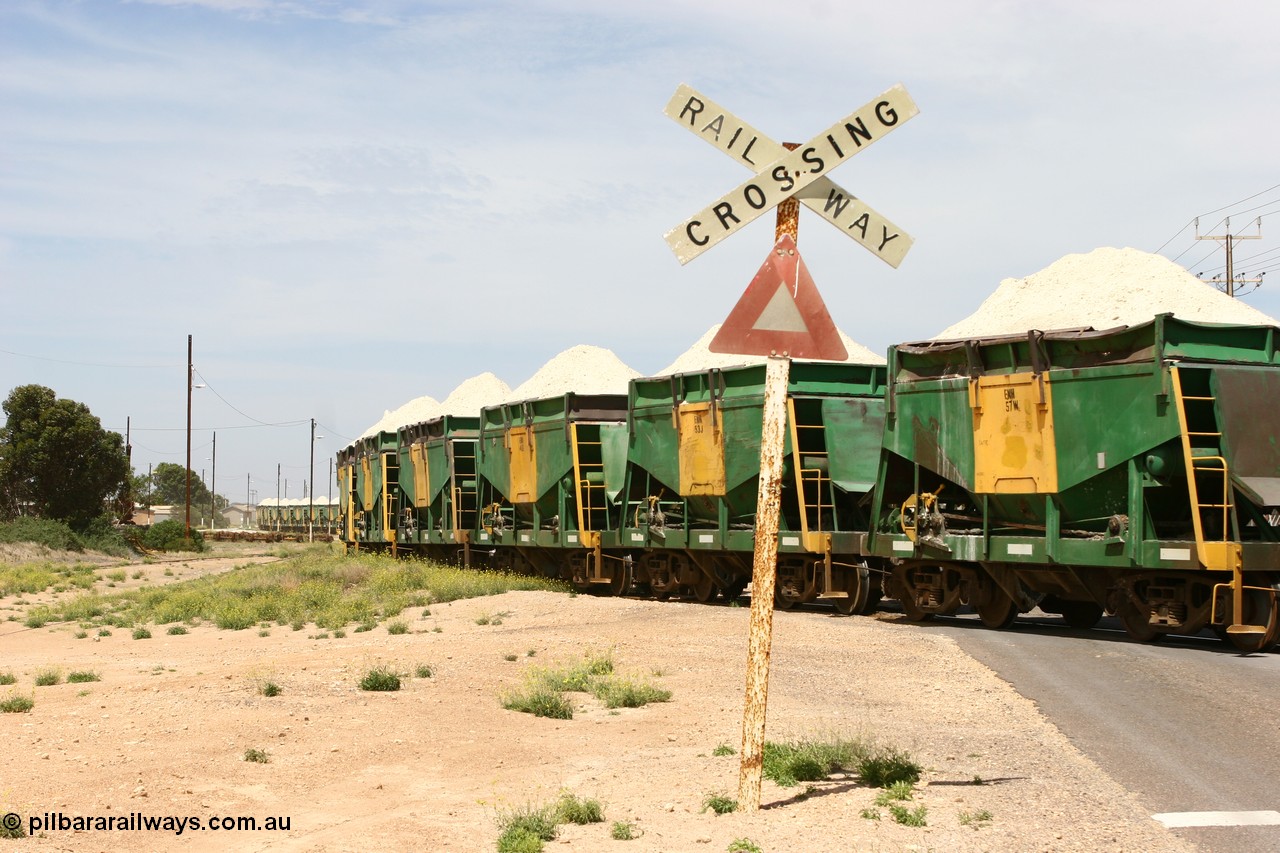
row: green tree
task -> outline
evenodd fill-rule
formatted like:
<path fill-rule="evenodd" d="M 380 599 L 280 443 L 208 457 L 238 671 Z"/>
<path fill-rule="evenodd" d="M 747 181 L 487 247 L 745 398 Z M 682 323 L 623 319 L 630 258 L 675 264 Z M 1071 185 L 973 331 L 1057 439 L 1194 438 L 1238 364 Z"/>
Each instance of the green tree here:
<path fill-rule="evenodd" d="M 165 462 L 154 466 L 148 490 L 145 475 L 139 478 L 146 490 L 142 496 L 142 500 L 149 500 L 150 506 L 167 505 L 186 507 L 186 493 L 187 469 L 183 465 Z M 192 472 L 191 487 L 192 524 L 202 523 L 208 519 L 211 495 L 210 491 L 202 481 L 198 473 Z M 226 498 L 215 496 L 215 502 L 221 524 L 221 513 L 227 506 Z"/>
<path fill-rule="evenodd" d="M 68 399 L 58 399 L 52 389 L 34 384 L 15 387 L 2 405 L 8 421 L 0 431 L 0 517 L 35 516 L 63 521 L 75 529 L 84 529 L 108 511 L 125 513 L 131 506 L 131 477 L 122 435 L 102 429 L 100 421 L 84 404 Z"/>

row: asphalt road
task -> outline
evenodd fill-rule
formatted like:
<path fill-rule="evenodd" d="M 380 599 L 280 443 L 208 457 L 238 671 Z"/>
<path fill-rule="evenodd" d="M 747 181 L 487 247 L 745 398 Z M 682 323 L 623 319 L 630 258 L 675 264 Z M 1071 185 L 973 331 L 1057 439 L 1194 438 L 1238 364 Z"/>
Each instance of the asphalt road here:
<path fill-rule="evenodd" d="M 1039 616 L 1036 610 L 1005 631 L 986 630 L 972 615 L 936 619 L 920 627 L 952 636 L 966 652 L 987 665 L 1038 705 L 1060 730 L 1116 780 L 1136 794 L 1151 813 L 1280 811 L 1280 652 L 1245 657 L 1207 632 L 1203 637 L 1169 639 L 1155 646 L 1130 642 L 1116 620 L 1106 618 L 1098 628 L 1087 631 L 1069 629 L 1057 616 Z M 1214 826 L 1173 830 L 1208 853 L 1280 852 L 1280 826 Z"/>

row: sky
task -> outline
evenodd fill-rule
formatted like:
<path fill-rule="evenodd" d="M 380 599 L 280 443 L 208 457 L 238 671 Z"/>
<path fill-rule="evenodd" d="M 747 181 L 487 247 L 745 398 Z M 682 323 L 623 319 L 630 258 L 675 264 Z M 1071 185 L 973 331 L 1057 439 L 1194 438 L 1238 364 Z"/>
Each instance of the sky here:
<path fill-rule="evenodd" d="M 0 393 L 34 382 L 87 405 L 109 430 L 129 431 L 134 469 L 185 461 L 188 334 L 193 342 L 192 467 L 232 501 L 302 495 L 314 440 L 316 495 L 325 495 L 330 459 L 388 411 L 422 394 L 442 398 L 463 379 L 490 370 L 514 388 L 556 353 L 579 343 L 607 347 L 640 373 L 656 373 L 729 312 L 773 245 L 773 216 L 763 217 L 682 267 L 662 235 L 748 178 L 749 172 L 662 114 L 678 85 L 687 84 L 777 141 L 804 142 L 900 82 L 921 111 L 829 176 L 911 235 L 915 244 L 896 270 L 813 214 L 801 213 L 799 247 L 835 322 L 872 350 L 931 336 L 975 310 L 1004 278 L 1032 275 L 1064 255 L 1112 245 L 1159 253 L 1208 278 L 1223 274 L 1223 246 L 1196 235 L 1261 234 L 1236 246 L 1236 274 L 1255 277 L 1280 265 L 1280 170 L 1277 165 L 1280 6 L 1269 0 L 1230 1 L 1213 9 L 1187 0 L 840 3 L 832 0 L 674 2 L 322 0 L 6 0 L 0 4 Z M 1280 276 L 1243 298 L 1271 316 L 1280 316 Z"/>

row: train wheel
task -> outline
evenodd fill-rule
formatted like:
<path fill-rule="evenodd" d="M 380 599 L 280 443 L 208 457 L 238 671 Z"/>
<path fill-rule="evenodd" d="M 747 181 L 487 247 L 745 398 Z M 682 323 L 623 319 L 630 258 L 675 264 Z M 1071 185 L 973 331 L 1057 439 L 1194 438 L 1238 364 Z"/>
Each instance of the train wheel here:
<path fill-rule="evenodd" d="M 706 603 L 710 601 L 714 598 L 716 591 L 716 586 L 713 578 L 705 573 L 702 573 L 697 583 L 691 588 L 693 595 L 699 602 Z"/>
<path fill-rule="evenodd" d="M 629 563 L 619 562 L 615 564 L 614 571 L 609 583 L 608 588 L 609 594 L 616 597 L 625 595 L 630 590 L 632 577 Z"/>
<path fill-rule="evenodd" d="M 1138 606 L 1126 599 L 1120 606 L 1117 613 L 1128 635 L 1135 641 L 1145 643 L 1153 643 L 1162 641 L 1166 635 L 1155 628 L 1150 624 L 1149 615 L 1146 609 Z"/>
<path fill-rule="evenodd" d="M 979 583 L 979 591 L 974 606 L 981 621 L 987 628 L 998 629 L 1008 628 L 1015 620 L 1019 612 L 1018 604 L 992 579 L 984 578 Z"/>
<path fill-rule="evenodd" d="M 836 610 L 843 615 L 851 615 L 857 613 L 861 613 L 865 610 L 870 590 L 870 572 L 864 565 L 843 572 L 843 583 L 837 582 L 839 589 L 847 593 L 847 597 L 830 599 Z"/>
<path fill-rule="evenodd" d="M 799 603 L 799 598 L 788 594 L 780 587 L 775 587 L 774 602 L 775 609 L 786 611 L 793 609 L 796 604 Z"/>
<path fill-rule="evenodd" d="M 1061 605 L 1061 614 L 1064 620 L 1070 627 L 1080 629 L 1089 629 L 1095 627 L 1101 619 L 1104 611 L 1102 607 L 1093 602 L 1063 601 Z"/>
<path fill-rule="evenodd" d="M 1280 641 L 1280 613 L 1277 612 L 1280 607 L 1280 584 L 1273 595 L 1259 589 L 1248 589 L 1244 591 L 1243 612 L 1243 622 L 1247 624 L 1262 625 L 1267 631 L 1257 634 L 1231 634 L 1224 631 L 1225 637 L 1239 652 L 1246 654 L 1259 653 L 1269 651 Z"/>

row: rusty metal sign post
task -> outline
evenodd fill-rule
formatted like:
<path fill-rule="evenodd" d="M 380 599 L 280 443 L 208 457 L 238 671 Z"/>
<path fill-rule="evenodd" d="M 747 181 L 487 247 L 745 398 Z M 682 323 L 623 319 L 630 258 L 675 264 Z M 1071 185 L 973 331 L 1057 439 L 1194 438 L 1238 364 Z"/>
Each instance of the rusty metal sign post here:
<path fill-rule="evenodd" d="M 759 810 L 760 801 L 774 602 L 786 415 L 786 400 L 789 377 L 790 359 L 784 355 L 767 358 L 753 565 L 750 626 L 738 798 L 741 807 L 748 812 Z"/>
<path fill-rule="evenodd" d="M 795 244 L 798 234 L 798 209 L 801 201 L 895 268 L 911 246 L 911 237 L 825 177 L 828 171 L 919 112 L 904 88 L 899 84 L 803 145 L 776 143 L 687 86 L 679 86 L 664 113 L 756 172 L 757 176 L 668 232 L 665 239 L 683 265 L 773 207 L 778 207 L 774 250 L 752 285 L 766 281 L 785 297 L 777 310 L 757 311 L 751 286 L 730 318 L 742 328 L 711 346 L 712 351 L 767 355 L 753 564 L 750 625 L 738 796 L 739 806 L 750 813 L 760 808 L 782 485 L 787 396 L 792 352 L 830 353 L 816 357 L 840 358 L 845 349 L 836 334 L 834 349 L 795 306 L 803 279 L 811 285 Z M 805 304 L 817 303 L 828 324 L 832 323 L 813 285 Z"/>

